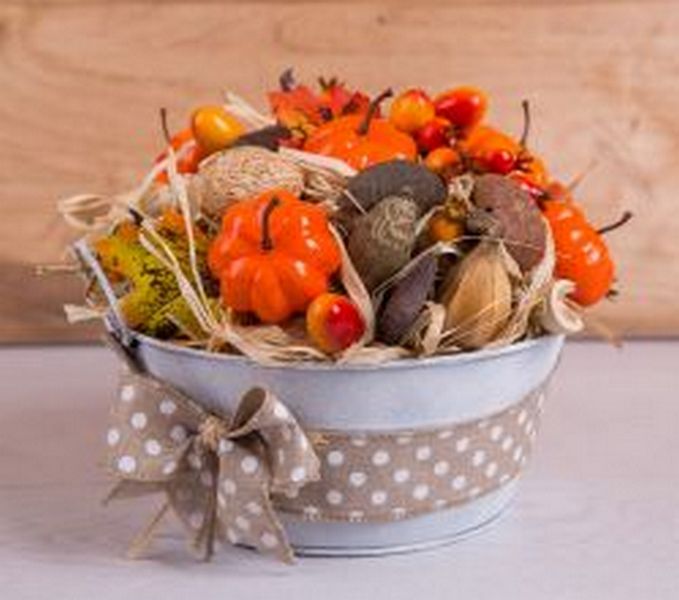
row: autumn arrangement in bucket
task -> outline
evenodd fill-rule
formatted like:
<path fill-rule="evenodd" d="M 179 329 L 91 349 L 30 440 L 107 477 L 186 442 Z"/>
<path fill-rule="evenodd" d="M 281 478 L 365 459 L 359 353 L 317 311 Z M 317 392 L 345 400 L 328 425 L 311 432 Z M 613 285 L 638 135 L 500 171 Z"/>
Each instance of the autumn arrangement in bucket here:
<path fill-rule="evenodd" d="M 263 373 L 283 373 L 291 366 L 309 380 L 342 374 L 354 381 L 405 365 L 442 365 L 463 380 L 475 356 L 492 357 L 498 374 L 517 352 L 540 363 L 534 349 L 584 328 L 587 307 L 614 295 L 615 267 L 604 237 L 631 216 L 599 229 L 590 223 L 573 197 L 577 183 L 560 183 L 530 147 L 530 106 L 523 102 L 524 129 L 515 137 L 487 123 L 488 97 L 476 87 L 456 87 L 433 97 L 420 88 L 369 95 L 334 80 L 320 79 L 317 87 L 300 84 L 288 70 L 268 95 L 269 111 L 263 114 L 231 92 L 220 104 L 197 107 L 183 127 L 170 129 L 174 116 L 160 110 L 159 128 L 165 147 L 138 188 L 116 196 L 85 194 L 60 201 L 59 212 L 83 235 L 73 248 L 88 283 L 84 305 L 65 307 L 70 320 L 105 318 L 113 341 L 128 367 L 108 438 L 112 469 L 120 479 L 111 497 L 163 490 L 168 498 L 161 514 L 171 507 L 190 532 L 193 547 L 208 557 L 219 539 L 270 550 L 289 560 L 293 550 L 321 548 L 301 525 L 283 526 L 282 513 L 301 522 L 354 523 L 408 522 L 416 527 L 382 545 L 427 542 L 413 533 L 434 526 L 418 520 L 447 510 L 477 507 L 516 477 L 533 438 L 544 385 L 560 347 L 552 346 L 545 368 L 510 399 L 493 399 L 464 414 L 442 412 L 434 421 L 371 421 L 370 413 L 351 423 L 315 418 L 300 398 L 288 398 L 283 374 L 269 386 Z M 200 365 L 255 373 L 252 388 L 241 398 L 213 401 L 153 366 L 157 349 L 179 361 L 191 351 Z M 135 552 L 147 546 L 159 518 L 132 544 Z M 337 529 L 339 553 L 353 542 Z M 228 356 L 248 359 L 237 363 L 218 362 Z M 362 540 L 362 548 L 380 548 Z"/>

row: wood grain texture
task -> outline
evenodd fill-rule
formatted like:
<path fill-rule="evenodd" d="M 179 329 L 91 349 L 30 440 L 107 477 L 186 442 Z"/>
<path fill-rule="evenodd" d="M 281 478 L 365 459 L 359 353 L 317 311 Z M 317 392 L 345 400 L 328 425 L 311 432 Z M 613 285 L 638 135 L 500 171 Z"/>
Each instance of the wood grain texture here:
<path fill-rule="evenodd" d="M 263 3 L 176 3 L 16 2 L 0 6 L 0 191 L 4 213 L 0 228 L 0 292 L 17 306 L 0 317 L 0 340 L 55 338 L 74 333 L 61 326 L 60 303 L 78 298 L 76 288 L 22 277 L 27 264 L 57 261 L 70 234 L 52 214 L 55 198 L 82 191 L 115 191 L 132 187 L 160 146 L 157 107 L 167 106 L 177 126 L 194 104 L 218 99 L 220 90 L 231 88 L 261 105 L 262 95 L 285 66 L 295 65 L 301 77 L 331 72 L 370 90 L 419 84 L 435 91 L 462 81 L 487 87 L 493 98 L 492 121 L 513 131 L 521 127 L 520 100 L 526 96 L 534 103 L 534 147 L 547 158 L 554 172 L 567 179 L 597 160 L 598 166 L 583 183 L 578 194 L 596 224 L 611 221 L 626 207 L 637 214 L 633 226 L 610 237 L 619 265 L 621 298 L 595 311 L 621 332 L 635 334 L 679 334 L 679 222 L 675 217 L 675 195 L 679 185 L 679 120 L 675 113 L 679 89 L 679 2 L 524 2 L 412 6 L 399 2 L 383 4 L 328 2 L 310 4 L 271 1 Z"/>

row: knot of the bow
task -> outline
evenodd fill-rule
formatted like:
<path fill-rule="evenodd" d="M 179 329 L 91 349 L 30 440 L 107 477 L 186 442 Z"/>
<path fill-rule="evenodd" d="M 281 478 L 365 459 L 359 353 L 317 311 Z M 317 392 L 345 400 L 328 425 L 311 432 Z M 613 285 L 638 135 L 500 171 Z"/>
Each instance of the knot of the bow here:
<path fill-rule="evenodd" d="M 228 426 L 221 418 L 211 414 L 199 425 L 198 439 L 201 444 L 213 452 L 217 453 L 219 448 L 219 442 L 226 437 L 228 430 Z"/>
<path fill-rule="evenodd" d="M 194 547 L 205 557 L 211 554 L 214 540 L 224 538 L 235 544 L 241 544 L 276 553 L 284 560 L 291 561 L 292 553 L 283 529 L 275 513 L 270 497 L 273 492 L 294 495 L 306 483 L 319 478 L 319 462 L 310 441 L 289 409 L 267 390 L 254 387 L 242 397 L 230 422 L 206 411 L 197 403 L 164 383 L 137 372 L 124 375 L 118 400 L 113 407 L 111 428 L 108 433 L 111 466 L 119 478 L 119 483 L 111 497 L 136 495 L 162 490 L 167 493 L 168 503 L 192 535 Z"/>

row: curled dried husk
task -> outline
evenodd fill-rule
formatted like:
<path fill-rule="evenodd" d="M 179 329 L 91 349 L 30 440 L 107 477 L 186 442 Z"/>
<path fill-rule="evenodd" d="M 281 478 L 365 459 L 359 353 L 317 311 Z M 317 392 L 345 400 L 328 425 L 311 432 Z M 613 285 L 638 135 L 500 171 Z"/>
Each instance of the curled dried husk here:
<path fill-rule="evenodd" d="M 483 242 L 463 259 L 445 285 L 442 301 L 446 308 L 445 331 L 444 336 L 448 344 L 453 344 L 465 349 L 476 349 L 486 346 L 496 338 L 510 317 L 512 308 L 512 286 L 502 253 L 501 245 L 490 242 Z"/>
<path fill-rule="evenodd" d="M 557 334 L 573 334 L 583 330 L 584 324 L 581 315 L 568 300 L 568 296 L 575 291 L 575 285 L 571 280 L 554 280 L 549 286 L 543 299 L 536 309 L 536 319 L 544 330 Z"/>

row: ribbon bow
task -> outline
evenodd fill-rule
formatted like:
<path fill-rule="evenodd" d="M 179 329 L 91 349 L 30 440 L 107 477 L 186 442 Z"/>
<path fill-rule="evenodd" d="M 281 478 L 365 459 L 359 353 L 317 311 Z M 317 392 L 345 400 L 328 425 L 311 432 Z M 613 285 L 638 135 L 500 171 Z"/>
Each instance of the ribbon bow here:
<path fill-rule="evenodd" d="M 212 554 L 215 541 L 225 538 L 233 544 L 242 544 L 277 554 L 280 559 L 290 563 L 293 555 L 284 531 L 274 512 L 270 496 L 279 492 L 294 497 L 302 486 L 319 478 L 319 461 L 309 440 L 290 411 L 271 393 L 261 388 L 253 388 L 243 396 L 231 420 L 208 412 L 189 398 L 166 384 L 136 370 L 123 375 L 119 395 L 112 412 L 112 423 L 108 432 L 109 464 L 120 480 L 108 498 L 132 497 L 162 491 L 167 494 L 167 503 L 132 544 L 131 553 L 136 555 L 148 544 L 157 525 L 168 508 L 172 508 L 189 532 L 194 550 L 207 560 Z"/>

